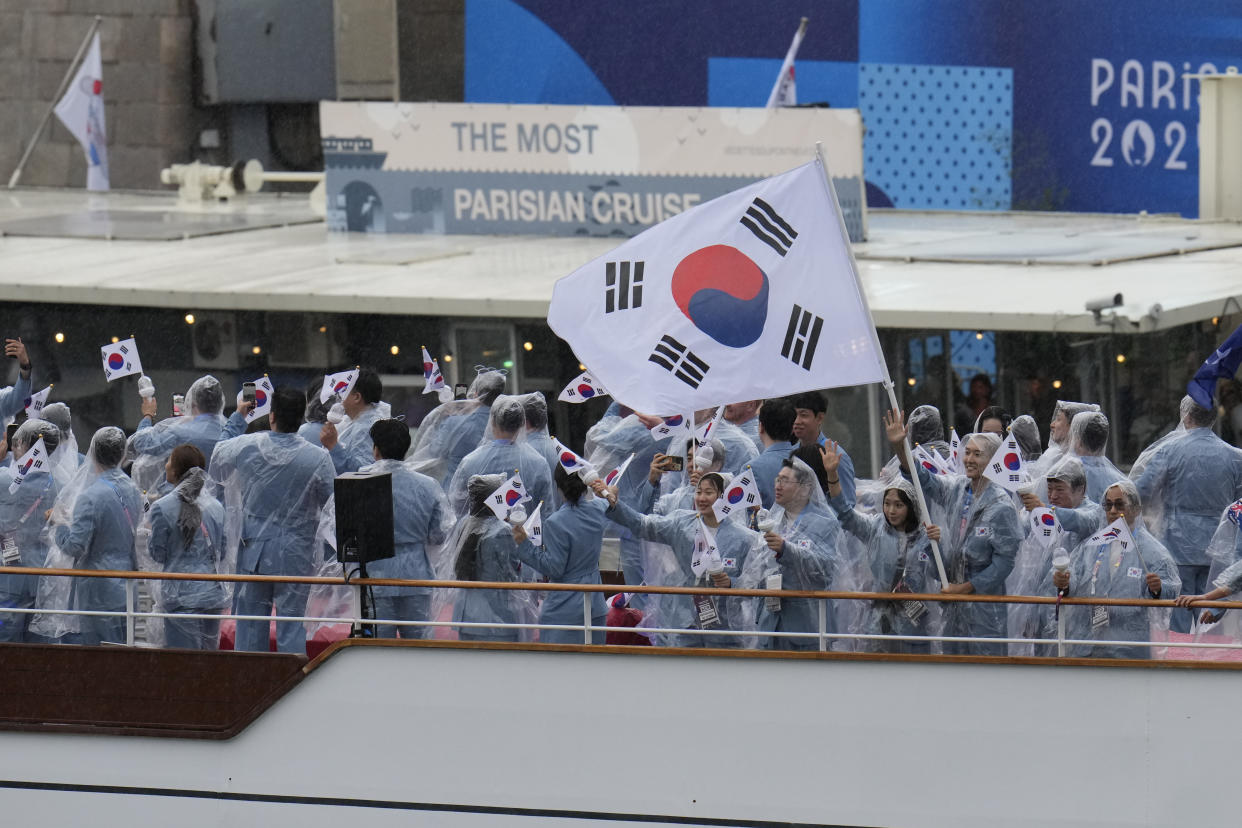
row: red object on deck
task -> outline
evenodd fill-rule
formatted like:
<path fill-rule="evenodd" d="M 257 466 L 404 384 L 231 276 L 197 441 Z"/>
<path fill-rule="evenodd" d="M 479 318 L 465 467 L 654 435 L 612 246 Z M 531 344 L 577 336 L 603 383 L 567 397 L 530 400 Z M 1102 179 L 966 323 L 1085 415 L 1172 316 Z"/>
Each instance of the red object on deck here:
<path fill-rule="evenodd" d="M 643 613 L 639 610 L 627 607 L 618 608 L 613 606 L 608 613 L 606 623 L 609 628 L 634 628 L 643 620 Z M 616 632 L 610 631 L 606 633 L 605 643 L 611 645 L 651 646 L 650 638 L 635 632 Z"/>

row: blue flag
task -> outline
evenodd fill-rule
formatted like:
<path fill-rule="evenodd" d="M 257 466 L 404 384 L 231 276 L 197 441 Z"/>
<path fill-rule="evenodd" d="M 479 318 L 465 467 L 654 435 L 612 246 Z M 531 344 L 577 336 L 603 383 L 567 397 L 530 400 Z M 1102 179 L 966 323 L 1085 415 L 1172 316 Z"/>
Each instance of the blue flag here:
<path fill-rule="evenodd" d="M 1207 409 L 1213 408 L 1213 399 L 1218 379 L 1232 379 L 1242 363 L 1242 325 L 1240 325 L 1212 355 L 1203 363 L 1187 386 L 1187 392 L 1200 407 Z"/>

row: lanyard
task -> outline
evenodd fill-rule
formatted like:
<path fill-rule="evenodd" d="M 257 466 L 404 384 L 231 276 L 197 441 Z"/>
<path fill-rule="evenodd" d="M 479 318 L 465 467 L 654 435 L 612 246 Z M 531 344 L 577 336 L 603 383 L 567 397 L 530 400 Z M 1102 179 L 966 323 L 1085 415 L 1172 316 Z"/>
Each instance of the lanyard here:
<path fill-rule="evenodd" d="M 135 528 L 135 523 L 132 515 L 118 489 L 114 482 L 104 477 L 104 482 L 112 489 L 118 500 L 126 516 L 131 531 Z"/>
<path fill-rule="evenodd" d="M 19 525 L 24 524 L 31 515 L 38 507 L 50 489 L 54 480 L 50 474 L 44 489 L 19 520 Z"/>

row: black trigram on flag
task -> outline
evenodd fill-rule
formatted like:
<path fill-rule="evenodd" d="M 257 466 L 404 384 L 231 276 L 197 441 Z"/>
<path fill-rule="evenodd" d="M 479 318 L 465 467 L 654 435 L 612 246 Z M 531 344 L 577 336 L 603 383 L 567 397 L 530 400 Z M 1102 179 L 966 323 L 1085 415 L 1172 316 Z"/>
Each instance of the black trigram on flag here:
<path fill-rule="evenodd" d="M 665 335 L 655 347 L 649 361 L 659 365 L 669 371 L 692 388 L 697 389 L 709 369 L 709 365 L 673 337 Z"/>
<path fill-rule="evenodd" d="M 645 262 L 637 262 L 606 262 L 606 274 L 605 313 L 611 313 L 617 310 L 635 309 L 642 306 L 642 285 Z"/>
<path fill-rule="evenodd" d="M 823 319 L 795 304 L 792 310 L 781 353 L 785 357 L 807 370 L 810 370 L 823 325 Z"/>
<path fill-rule="evenodd" d="M 798 234 L 771 206 L 757 196 L 741 218 L 740 223 L 748 228 L 758 239 L 774 249 L 780 256 L 785 256 Z"/>

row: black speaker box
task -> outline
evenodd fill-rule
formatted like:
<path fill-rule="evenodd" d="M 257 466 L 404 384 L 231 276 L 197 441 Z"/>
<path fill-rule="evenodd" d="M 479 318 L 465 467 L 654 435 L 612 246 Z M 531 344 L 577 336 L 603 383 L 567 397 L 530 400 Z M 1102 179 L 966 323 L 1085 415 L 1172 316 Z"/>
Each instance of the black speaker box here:
<path fill-rule="evenodd" d="M 334 481 L 337 557 L 343 563 L 363 563 L 394 557 L 394 529 L 392 479 L 391 473 L 348 472 L 338 477 Z"/>

